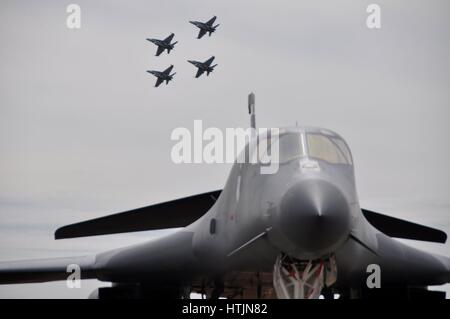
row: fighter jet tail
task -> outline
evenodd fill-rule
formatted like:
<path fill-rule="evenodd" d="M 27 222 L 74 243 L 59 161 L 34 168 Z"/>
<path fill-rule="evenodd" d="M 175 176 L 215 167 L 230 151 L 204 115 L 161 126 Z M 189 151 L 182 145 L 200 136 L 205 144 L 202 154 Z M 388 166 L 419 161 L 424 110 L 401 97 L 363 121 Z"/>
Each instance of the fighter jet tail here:
<path fill-rule="evenodd" d="M 208 72 L 207 70 L 207 76 L 209 76 L 209 75 L 214 69 L 218 64 L 216 64 L 210 67 L 211 68 Z"/>
<path fill-rule="evenodd" d="M 169 48 L 167 49 L 167 53 L 170 54 L 171 50 L 173 50 L 176 43 L 177 45 L 178 41 L 175 42 L 171 44 L 171 48 Z"/>
<path fill-rule="evenodd" d="M 169 82 L 170 81 L 171 81 L 173 77 L 176 73 L 175 71 L 174 73 L 170 75 L 170 76 L 166 81 L 166 86 Z"/>

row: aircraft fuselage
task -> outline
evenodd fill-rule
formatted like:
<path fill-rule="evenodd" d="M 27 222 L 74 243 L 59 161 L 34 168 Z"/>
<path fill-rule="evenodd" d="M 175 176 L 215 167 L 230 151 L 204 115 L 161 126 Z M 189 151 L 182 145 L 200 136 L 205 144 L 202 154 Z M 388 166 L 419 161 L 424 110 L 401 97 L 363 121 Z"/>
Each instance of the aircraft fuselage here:
<path fill-rule="evenodd" d="M 207 32 L 214 32 L 215 30 L 215 29 L 212 25 L 208 25 L 208 24 L 196 21 L 190 21 L 190 23 L 201 29 L 202 29 Z"/>
<path fill-rule="evenodd" d="M 336 256 L 338 277 L 337 286 L 347 287 L 365 285 L 367 265 L 375 263 L 383 267 L 383 284 L 433 283 L 438 284 L 450 280 L 446 262 L 434 256 L 409 247 L 383 234 L 370 225 L 361 213 L 355 185 L 353 162 L 349 148 L 340 136 L 328 130 L 313 128 L 289 128 L 282 130 L 278 139 L 280 146 L 279 170 L 274 174 L 260 174 L 261 163 L 235 163 L 222 192 L 212 208 L 194 223 L 166 237 L 144 244 L 98 255 L 99 267 L 113 270 L 109 273 L 103 274 L 101 279 L 118 282 L 148 281 L 154 283 L 162 281 L 166 284 L 172 282 L 191 284 L 202 278 L 215 278 L 231 272 L 271 272 L 280 253 L 299 260 L 326 260 L 331 256 Z M 419 270 L 408 267 L 411 260 L 420 266 Z M 183 264 L 174 267 L 173 260 L 183 260 Z M 255 147 L 250 143 L 245 149 L 250 150 Z M 170 278 L 164 276 L 170 268 Z M 397 274 L 400 267 L 403 274 Z"/>
<path fill-rule="evenodd" d="M 165 49 L 173 49 L 173 45 L 162 40 L 154 39 L 148 39 L 148 41 L 149 41 L 160 47 L 163 47 Z"/>
<path fill-rule="evenodd" d="M 147 72 L 157 77 L 158 78 L 160 78 L 164 80 L 170 80 L 172 77 L 170 75 L 163 73 L 165 72 L 155 71 L 149 71 Z"/>

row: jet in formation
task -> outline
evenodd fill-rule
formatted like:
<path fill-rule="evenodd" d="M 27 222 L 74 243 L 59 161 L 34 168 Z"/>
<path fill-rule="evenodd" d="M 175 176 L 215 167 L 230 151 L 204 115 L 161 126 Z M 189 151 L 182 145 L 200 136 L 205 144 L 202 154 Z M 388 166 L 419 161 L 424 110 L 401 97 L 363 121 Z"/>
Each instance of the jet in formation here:
<path fill-rule="evenodd" d="M 159 56 L 165 50 L 167 50 L 168 55 L 172 49 L 173 50 L 176 43 L 177 45 L 178 41 L 176 41 L 172 43 L 171 42 L 174 36 L 174 33 L 173 33 L 163 40 L 147 38 L 147 40 L 153 43 L 158 47 L 157 49 L 156 56 Z"/>
<path fill-rule="evenodd" d="M 173 68 L 173 65 L 171 65 L 165 70 L 161 72 L 161 71 L 148 70 L 147 72 L 153 75 L 157 78 L 157 80 L 155 84 L 155 87 L 158 87 L 162 82 L 166 81 L 166 86 L 173 78 L 173 76 L 177 73 L 170 74 Z"/>
<path fill-rule="evenodd" d="M 210 37 L 212 33 L 216 31 L 216 28 L 220 25 L 218 24 L 214 26 L 213 25 L 217 17 L 215 16 L 206 22 L 192 21 L 188 21 L 192 24 L 199 28 L 199 33 L 197 38 L 200 39 L 207 33 L 208 33 Z"/>
<path fill-rule="evenodd" d="M 196 78 L 200 77 L 204 72 L 206 72 L 208 77 L 211 72 L 212 72 L 217 65 L 217 64 L 211 66 L 211 64 L 215 58 L 213 55 L 212 57 L 205 61 L 206 62 L 201 62 L 192 60 L 188 60 L 188 62 L 192 64 L 196 67 L 198 68 L 197 72 L 195 76 Z"/>
<path fill-rule="evenodd" d="M 267 152 L 278 149 L 279 170 L 272 174 L 261 174 L 261 168 L 268 163 L 235 161 L 223 188 L 199 194 L 65 226 L 56 230 L 54 239 L 62 239 L 160 229 L 179 228 L 157 239 L 88 256 L 8 262 L 0 263 L 0 284 L 43 282 L 67 279 L 68 265 L 78 265 L 81 271 L 81 279 L 95 279 L 112 283 L 111 287 L 99 288 L 91 294 L 91 298 L 189 298 L 191 292 L 201 293 L 210 298 L 283 298 L 293 299 L 332 298 L 337 293 L 343 298 L 445 298 L 445 293 L 427 290 L 427 286 L 450 283 L 450 258 L 417 249 L 394 238 L 444 243 L 448 237 L 442 231 L 360 207 L 355 180 L 355 168 L 350 148 L 344 139 L 332 130 L 315 127 L 286 127 L 269 137 L 262 133 L 248 142 L 243 151 L 250 155 L 261 143 L 268 145 Z M 248 109 L 252 116 L 251 127 L 255 128 L 254 107 L 253 103 Z M 374 275 L 378 268 L 377 279 L 372 282 L 368 276 Z M 167 179 L 177 178 L 168 173 Z"/>

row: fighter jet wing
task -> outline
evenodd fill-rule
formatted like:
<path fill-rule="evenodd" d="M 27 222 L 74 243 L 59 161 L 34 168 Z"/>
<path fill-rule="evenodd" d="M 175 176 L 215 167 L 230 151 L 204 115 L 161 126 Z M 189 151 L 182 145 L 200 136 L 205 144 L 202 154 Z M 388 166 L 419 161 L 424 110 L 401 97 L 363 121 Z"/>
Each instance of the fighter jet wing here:
<path fill-rule="evenodd" d="M 203 74 L 205 72 L 201 69 L 198 69 L 198 70 L 195 77 L 197 78 Z"/>
<path fill-rule="evenodd" d="M 168 75 L 169 75 L 173 68 L 173 65 L 170 66 L 165 70 L 162 72 L 164 73 Z"/>
<path fill-rule="evenodd" d="M 157 87 L 162 83 L 163 83 L 164 80 L 161 78 L 157 78 L 157 80 L 155 86 L 156 87 Z"/>
<path fill-rule="evenodd" d="M 168 37 L 164 39 L 164 42 L 169 43 L 171 42 L 174 36 L 174 33 L 172 33 L 172 34 L 168 36 Z"/>
<path fill-rule="evenodd" d="M 212 206 L 222 191 L 220 190 L 210 192 L 179 199 L 128 211 L 82 222 L 62 227 L 55 232 L 55 239 L 59 239 L 101 235 L 129 232 L 181 227 L 187 226 L 205 214 Z"/>
<path fill-rule="evenodd" d="M 208 21 L 205 23 L 211 26 L 213 24 L 217 17 L 215 16 Z"/>
<path fill-rule="evenodd" d="M 61 258 L 30 260 L 11 262 L 4 262 L 0 263 L 0 284 L 25 283 L 33 283 L 67 279 L 69 275 L 73 272 L 73 269 L 67 267 L 71 265 L 76 265 L 80 267 L 80 271 L 81 279 L 89 279 L 96 278 L 94 269 L 95 259 L 93 256 L 87 256 L 83 257 Z"/>
<path fill-rule="evenodd" d="M 199 33 L 197 38 L 200 39 L 206 34 L 206 31 L 204 29 L 200 29 Z"/>
<path fill-rule="evenodd" d="M 156 53 L 156 56 L 159 56 L 164 50 L 164 48 L 160 46 L 159 45 Z"/>
<path fill-rule="evenodd" d="M 207 66 L 210 66 L 211 64 L 215 58 L 213 55 L 212 57 L 208 59 L 208 60 L 204 62 Z"/>

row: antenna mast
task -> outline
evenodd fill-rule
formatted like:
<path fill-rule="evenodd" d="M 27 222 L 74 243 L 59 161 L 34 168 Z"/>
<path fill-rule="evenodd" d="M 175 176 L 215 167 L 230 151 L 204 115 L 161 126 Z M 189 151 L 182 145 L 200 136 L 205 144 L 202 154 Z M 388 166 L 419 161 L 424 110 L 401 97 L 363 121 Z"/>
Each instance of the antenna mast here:
<path fill-rule="evenodd" d="M 255 95 L 254 93 L 250 93 L 248 96 L 248 108 L 250 116 L 250 120 L 251 128 L 256 129 L 255 109 Z"/>

